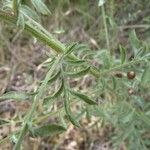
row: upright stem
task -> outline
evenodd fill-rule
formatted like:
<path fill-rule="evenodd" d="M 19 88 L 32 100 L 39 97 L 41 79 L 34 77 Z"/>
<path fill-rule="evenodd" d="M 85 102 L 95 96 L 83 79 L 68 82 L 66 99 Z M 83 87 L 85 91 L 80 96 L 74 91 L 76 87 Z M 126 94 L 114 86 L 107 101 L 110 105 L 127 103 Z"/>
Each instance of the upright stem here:
<path fill-rule="evenodd" d="M 18 0 L 13 0 L 13 9 L 15 16 L 18 16 Z"/>
<path fill-rule="evenodd" d="M 108 31 L 107 24 L 106 20 L 105 9 L 104 5 L 102 5 L 102 14 L 104 26 L 105 31 L 105 35 L 107 47 L 107 48 L 110 52 L 110 45 Z"/>

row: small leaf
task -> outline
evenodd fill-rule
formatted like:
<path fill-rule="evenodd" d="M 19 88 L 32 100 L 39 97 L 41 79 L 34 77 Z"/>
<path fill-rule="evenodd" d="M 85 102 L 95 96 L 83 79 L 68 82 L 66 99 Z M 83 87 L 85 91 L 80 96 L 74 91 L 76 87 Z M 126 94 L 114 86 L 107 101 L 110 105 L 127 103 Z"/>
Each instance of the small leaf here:
<path fill-rule="evenodd" d="M 59 97 L 62 92 L 64 87 L 64 82 L 62 80 L 62 83 L 58 90 L 51 96 L 46 97 L 44 100 L 44 104 L 48 104 L 48 102 L 52 99 L 54 99 L 58 97 L 58 95 Z"/>
<path fill-rule="evenodd" d="M 49 84 L 56 80 L 56 78 L 57 80 L 60 75 L 61 71 L 59 70 L 55 73 L 57 74 L 55 74 L 50 78 L 48 82 Z"/>
<path fill-rule="evenodd" d="M 111 25 L 111 27 L 115 28 L 116 27 L 116 23 L 114 19 L 109 16 L 107 16 L 109 24 Z"/>
<path fill-rule="evenodd" d="M 30 94 L 20 92 L 12 91 L 10 92 L 8 92 L 4 94 L 1 96 L 0 95 L 0 100 L 3 99 L 8 99 L 21 100 L 26 100 L 31 98 L 33 96 Z M 34 95 L 34 94 L 33 93 L 33 95 Z"/>
<path fill-rule="evenodd" d="M 76 48 L 75 48 L 77 45 L 77 43 L 74 43 L 70 44 L 70 45 L 66 47 L 65 56 L 66 56 L 73 52 Z"/>
<path fill-rule="evenodd" d="M 150 65 L 148 64 L 145 69 L 142 75 L 141 80 L 141 84 L 144 86 L 150 86 Z"/>
<path fill-rule="evenodd" d="M 140 58 L 146 55 L 148 53 L 146 53 L 148 50 L 148 46 L 143 42 L 141 42 L 141 47 L 138 51 L 136 55 L 136 58 Z"/>
<path fill-rule="evenodd" d="M 21 28 L 22 29 L 24 29 L 25 25 L 25 22 L 23 14 L 19 13 L 17 22 L 17 26 Z"/>
<path fill-rule="evenodd" d="M 134 52 L 134 56 L 136 56 L 140 48 L 140 42 L 136 35 L 136 33 L 134 29 L 130 34 L 129 36 L 130 38 L 130 42 Z"/>
<path fill-rule="evenodd" d="M 59 89 L 58 88 L 58 92 L 57 90 L 52 97 L 55 98 L 59 96 L 62 92 L 64 87 L 64 81 L 62 79 L 62 83 Z"/>
<path fill-rule="evenodd" d="M 65 73 L 67 76 L 72 77 L 80 77 L 87 74 L 89 72 L 90 68 L 91 67 L 87 67 L 87 68 L 77 72 L 73 73 Z"/>
<path fill-rule="evenodd" d="M 60 113 L 59 116 L 60 116 L 60 120 L 62 124 L 64 127 L 65 128 L 67 128 L 67 125 L 64 119 L 64 114 Z"/>
<path fill-rule="evenodd" d="M 79 60 L 81 59 L 77 60 L 66 60 L 67 64 L 70 63 L 68 64 L 74 65 L 78 65 L 86 63 L 86 61 L 84 60 Z"/>
<path fill-rule="evenodd" d="M 81 127 L 79 123 L 73 115 L 69 109 L 68 110 L 65 108 L 67 116 L 71 123 L 75 126 L 80 128 Z"/>
<path fill-rule="evenodd" d="M 65 111 L 68 118 L 73 125 L 77 127 L 81 127 L 79 123 L 76 119 L 72 113 L 70 109 L 70 105 L 68 97 L 68 92 L 67 91 L 63 92 L 65 93 L 65 100 L 64 101 Z"/>
<path fill-rule="evenodd" d="M 41 14 L 46 15 L 51 14 L 50 10 L 48 9 L 46 5 L 41 1 L 43 0 L 31 0 L 32 3 L 38 12 L 43 13 Z"/>
<path fill-rule="evenodd" d="M 12 1 L 4 1 L 3 3 L 2 10 L 12 10 L 12 8 L 14 12 L 14 8 L 12 7 L 14 7 L 12 3 Z"/>
<path fill-rule="evenodd" d="M 63 126 L 55 124 L 49 124 L 51 125 L 47 124 L 49 125 L 44 125 L 44 126 L 32 129 L 31 134 L 35 135 L 33 136 L 38 136 L 42 137 L 49 136 L 62 133 L 62 132 L 66 131 L 66 127 L 65 129 Z"/>
<path fill-rule="evenodd" d="M 81 50 L 79 51 L 87 50 L 88 49 L 86 45 L 83 44 L 73 43 L 67 46 L 66 47 L 65 56 L 66 56 L 73 52 L 74 51 Z"/>
<path fill-rule="evenodd" d="M 79 98 L 85 102 L 91 105 L 93 105 L 98 104 L 96 102 L 91 99 L 87 96 L 78 92 L 77 92 L 70 90 L 70 93 L 75 96 Z"/>
<path fill-rule="evenodd" d="M 21 5 L 20 8 L 20 12 L 26 15 L 35 20 L 39 21 L 39 17 L 38 14 L 29 7 L 26 5 Z"/>
<path fill-rule="evenodd" d="M 100 7 L 103 6 L 106 1 L 104 0 L 99 0 L 98 6 Z"/>
<path fill-rule="evenodd" d="M 150 59 L 150 53 L 145 54 L 142 58 L 144 58 L 146 61 L 146 59 Z"/>
<path fill-rule="evenodd" d="M 120 45 L 119 47 L 121 56 L 121 64 L 123 64 L 125 62 L 126 58 L 126 52 L 125 48 Z"/>

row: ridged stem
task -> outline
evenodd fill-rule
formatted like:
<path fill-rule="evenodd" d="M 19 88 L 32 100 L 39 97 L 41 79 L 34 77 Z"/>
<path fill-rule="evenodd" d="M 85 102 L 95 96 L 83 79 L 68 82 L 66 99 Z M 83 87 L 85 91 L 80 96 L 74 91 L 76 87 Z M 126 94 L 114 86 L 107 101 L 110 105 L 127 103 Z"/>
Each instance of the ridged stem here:
<path fill-rule="evenodd" d="M 47 45 L 51 48 L 52 48 L 54 52 L 58 54 L 58 55 L 63 53 L 65 50 L 65 45 L 59 41 L 55 38 L 54 38 L 51 36 L 49 36 L 41 31 L 42 30 L 38 30 L 38 28 L 35 28 L 32 24 L 26 23 L 25 22 L 25 26 L 24 30 L 28 33 L 32 35 L 38 39 L 40 41 Z M 0 18 L 6 22 L 10 23 L 14 25 L 16 25 L 17 20 L 16 17 L 10 14 L 4 12 L 0 10 Z M 98 76 L 99 78 L 99 72 L 96 70 L 92 68 L 91 67 L 90 72 L 91 74 L 97 78 Z M 75 56 L 71 54 L 72 55 L 68 55 L 68 59 L 69 58 L 73 60 L 77 60 L 79 59 Z"/>

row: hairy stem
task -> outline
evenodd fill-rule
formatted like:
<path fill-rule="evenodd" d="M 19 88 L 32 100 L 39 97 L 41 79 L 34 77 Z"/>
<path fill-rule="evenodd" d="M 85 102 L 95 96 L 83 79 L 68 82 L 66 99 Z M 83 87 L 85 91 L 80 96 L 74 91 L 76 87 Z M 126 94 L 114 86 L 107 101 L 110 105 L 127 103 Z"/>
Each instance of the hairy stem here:
<path fill-rule="evenodd" d="M 29 23 L 25 23 L 25 28 L 24 30 L 28 33 L 32 35 L 38 39 L 45 44 L 49 46 L 57 53 L 61 53 L 65 50 L 65 46 L 59 41 L 55 38 L 54 39 L 51 35 L 51 37 L 45 34 L 40 30 L 31 24 Z M 6 13 L 2 11 L 0 11 L 0 18 L 7 22 L 12 24 L 15 25 L 16 25 L 17 20 L 15 16 L 13 16 L 10 14 Z"/>
<path fill-rule="evenodd" d="M 37 28 L 31 24 L 27 23 L 25 23 L 25 27 L 24 30 L 28 33 L 32 35 L 38 39 L 40 41 L 52 48 L 54 52 L 58 54 L 62 54 L 65 50 L 65 45 L 59 41 L 55 38 L 51 37 L 53 36 L 48 36 L 48 34 L 44 34 L 46 33 L 41 31 L 41 27 L 40 26 L 42 25 L 37 26 Z M 0 10 L 0 18 L 5 21 L 14 25 L 16 25 L 17 20 L 16 17 L 11 15 L 11 14 L 6 13 Z M 99 76 L 99 72 L 97 70 L 91 69 L 90 72 L 93 76 L 97 77 Z M 70 58 L 72 60 L 77 60 L 79 59 L 75 56 L 71 54 L 67 56 L 69 57 L 67 58 Z M 40 29 L 38 28 L 39 26 L 40 28 Z M 38 24 L 37 22 L 36 24 Z"/>

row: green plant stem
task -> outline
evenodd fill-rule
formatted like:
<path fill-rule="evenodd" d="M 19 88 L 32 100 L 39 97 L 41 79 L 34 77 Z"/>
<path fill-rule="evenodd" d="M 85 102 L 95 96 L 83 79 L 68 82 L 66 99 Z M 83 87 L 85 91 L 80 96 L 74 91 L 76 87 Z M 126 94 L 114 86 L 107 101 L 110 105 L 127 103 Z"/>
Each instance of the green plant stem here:
<path fill-rule="evenodd" d="M 23 140 L 23 139 L 26 134 L 28 130 L 28 124 L 31 123 L 33 115 L 34 112 L 38 104 L 39 100 L 41 100 L 46 88 L 46 86 L 55 69 L 55 67 L 56 69 L 61 59 L 61 57 L 58 57 L 55 61 L 53 65 L 48 72 L 44 80 L 39 88 L 38 93 L 34 98 L 32 106 L 28 114 L 24 124 L 23 125 L 22 130 L 21 130 L 19 135 L 18 140 L 14 148 L 14 150 L 20 150 L 21 144 Z"/>
<path fill-rule="evenodd" d="M 116 71 L 120 69 L 134 65 L 138 64 L 139 63 L 144 61 L 144 57 L 142 60 L 142 58 L 140 59 L 135 59 L 129 62 L 127 62 L 123 64 L 118 65 L 107 70 L 100 73 L 99 72 L 99 77 L 101 77 L 110 73 L 114 71 Z"/>
<path fill-rule="evenodd" d="M 65 51 L 65 47 L 64 44 L 59 41 L 55 38 L 54 38 L 51 36 L 49 36 L 41 31 L 41 27 L 38 31 L 38 28 L 34 28 L 36 27 L 28 23 L 25 23 L 25 28 L 24 30 L 28 33 L 32 35 L 42 42 L 47 45 L 53 49 L 55 53 L 60 54 L 61 54 Z M 0 10 L 0 18 L 5 21 L 14 25 L 16 25 L 17 20 L 16 20 L 15 16 L 13 16 Z M 91 68 L 90 73 L 96 77 L 98 77 L 99 72 L 96 70 L 92 69 Z M 78 60 L 78 58 L 76 56 L 72 55 L 68 55 L 68 59 L 69 58 L 72 60 Z"/>
<path fill-rule="evenodd" d="M 102 14 L 104 26 L 105 31 L 105 35 L 106 41 L 107 49 L 110 51 L 110 45 L 108 31 L 107 24 L 106 20 L 105 9 L 104 5 L 102 5 Z M 111 53 L 112 52 L 110 52 L 110 53 Z"/>
<path fill-rule="evenodd" d="M 18 0 L 13 0 L 13 9 L 15 16 L 18 16 Z"/>
<path fill-rule="evenodd" d="M 51 35 L 50 37 L 46 34 L 41 31 L 41 28 L 40 29 L 40 30 L 39 30 L 32 25 L 28 23 L 26 23 L 25 26 L 25 31 L 34 36 L 39 40 L 49 46 L 53 49 L 55 53 L 60 54 L 61 54 L 65 51 L 65 47 L 64 44 L 59 41 L 55 38 L 54 39 Z M 91 67 L 90 72 L 91 74 L 97 78 L 101 77 L 102 76 L 104 75 L 102 74 L 106 74 L 112 71 L 120 68 L 125 67 L 129 65 L 132 65 L 140 62 L 144 60 L 135 60 L 131 61 L 131 62 L 116 66 L 116 67 L 109 69 L 111 70 L 106 70 L 106 71 L 101 73 L 97 70 L 93 68 L 95 67 Z M 11 15 L 4 12 L 0 10 L 0 18 L 9 23 L 13 23 L 11 24 L 16 25 L 16 20 L 15 16 L 11 16 Z M 103 9 L 103 14 L 106 33 L 106 37 L 107 41 L 109 47 L 109 39 L 107 37 L 108 37 L 107 26 L 105 16 L 105 12 L 103 7 L 102 11 Z M 73 55 L 69 55 L 68 58 L 70 58 L 72 60 L 78 60 L 78 58 L 77 57 Z"/>
<path fill-rule="evenodd" d="M 24 30 L 28 33 L 32 35 L 38 39 L 42 42 L 49 46 L 57 53 L 58 53 L 58 54 L 63 52 L 64 50 L 65 52 L 65 46 L 59 41 L 57 39 L 52 37 L 52 36 L 50 37 L 42 32 L 40 32 L 42 31 L 37 29 L 39 28 L 37 28 L 31 24 L 29 23 L 25 23 L 25 28 Z M 16 25 L 17 20 L 16 17 L 4 12 L 0 10 L 0 18 L 7 22 L 12 24 L 15 25 Z"/>

